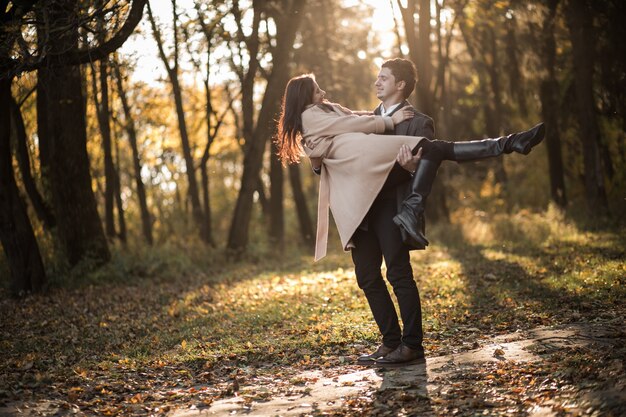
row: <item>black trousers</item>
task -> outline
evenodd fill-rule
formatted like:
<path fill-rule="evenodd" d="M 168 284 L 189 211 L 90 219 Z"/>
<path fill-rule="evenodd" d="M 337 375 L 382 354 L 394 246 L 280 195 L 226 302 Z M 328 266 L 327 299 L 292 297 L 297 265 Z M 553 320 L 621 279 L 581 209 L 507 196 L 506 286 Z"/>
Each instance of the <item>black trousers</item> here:
<path fill-rule="evenodd" d="M 421 306 L 419 294 L 413 275 L 408 248 L 402 241 L 399 228 L 394 224 L 392 219 L 397 213 L 397 204 L 395 196 L 388 198 L 377 198 L 368 212 L 366 223 L 356 231 L 352 238 L 355 245 L 351 252 L 358 284 L 364 292 L 375 320 L 383 337 L 383 345 L 394 348 L 402 343 L 414 349 L 422 349 L 423 336 Z M 381 272 L 383 257 L 387 268 L 387 279 L 390 283 L 397 298 L 403 325 L 403 331 L 400 327 L 397 313 Z"/>

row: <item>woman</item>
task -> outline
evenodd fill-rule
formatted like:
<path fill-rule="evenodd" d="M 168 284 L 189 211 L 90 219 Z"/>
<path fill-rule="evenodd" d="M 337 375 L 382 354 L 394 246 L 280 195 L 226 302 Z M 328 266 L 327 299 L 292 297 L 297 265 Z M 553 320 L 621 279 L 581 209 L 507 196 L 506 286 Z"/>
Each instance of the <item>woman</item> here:
<path fill-rule="evenodd" d="M 286 87 L 278 129 L 278 154 L 283 162 L 297 163 L 304 152 L 310 159 L 314 168 L 322 166 L 318 210 L 318 223 L 315 260 L 321 259 L 326 253 L 328 226 L 328 207 L 332 211 L 344 250 L 348 250 L 352 245 L 350 239 L 360 224 L 383 185 L 395 162 L 395 158 L 402 145 L 408 145 L 415 153 L 422 149 L 421 160 L 411 182 L 410 193 L 394 221 L 408 236 L 414 246 L 426 247 L 429 243 L 423 234 L 423 217 L 425 202 L 442 160 L 464 161 L 482 159 L 512 152 L 526 154 L 543 139 L 544 127 L 542 123 L 528 131 L 500 138 L 466 142 L 431 141 L 421 137 L 390 135 L 381 135 L 387 130 L 393 130 L 395 125 L 413 116 L 413 111 L 403 108 L 389 117 L 375 116 L 368 112 L 354 112 L 337 104 L 325 101 L 325 92 L 321 90 L 311 73 L 290 79 Z"/>

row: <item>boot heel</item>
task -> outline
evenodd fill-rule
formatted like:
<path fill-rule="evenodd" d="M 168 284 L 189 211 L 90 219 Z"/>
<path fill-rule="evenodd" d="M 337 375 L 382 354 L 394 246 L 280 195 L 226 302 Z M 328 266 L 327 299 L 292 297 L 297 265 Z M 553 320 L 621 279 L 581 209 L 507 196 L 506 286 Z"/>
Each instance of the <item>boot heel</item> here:
<path fill-rule="evenodd" d="M 402 216 L 399 214 L 393 217 L 393 222 L 406 233 L 406 237 L 411 240 L 407 241 L 406 238 L 403 242 L 410 245 L 421 246 L 425 247 L 429 245 L 429 241 L 420 233 L 416 233 L 412 232 L 411 225 L 406 225 Z"/>

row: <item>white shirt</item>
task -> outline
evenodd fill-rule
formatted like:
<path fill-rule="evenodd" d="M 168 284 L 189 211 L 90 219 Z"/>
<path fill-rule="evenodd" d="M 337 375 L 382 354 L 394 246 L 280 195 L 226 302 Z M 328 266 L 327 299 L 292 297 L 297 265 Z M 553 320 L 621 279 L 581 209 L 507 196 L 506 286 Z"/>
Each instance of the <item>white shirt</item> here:
<path fill-rule="evenodd" d="M 392 112 L 399 106 L 403 103 L 398 103 L 389 107 L 389 109 L 385 109 L 384 105 L 381 104 L 381 116 L 386 116 L 390 114 Z"/>

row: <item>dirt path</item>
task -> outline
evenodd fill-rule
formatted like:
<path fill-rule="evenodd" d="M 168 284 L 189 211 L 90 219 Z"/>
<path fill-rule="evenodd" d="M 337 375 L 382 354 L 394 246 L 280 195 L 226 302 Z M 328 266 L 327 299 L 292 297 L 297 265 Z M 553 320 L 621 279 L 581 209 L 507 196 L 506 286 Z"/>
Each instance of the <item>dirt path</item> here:
<path fill-rule="evenodd" d="M 241 385 L 236 396 L 214 402 L 209 408 L 178 410 L 171 413 L 171 417 L 248 415 L 246 416 L 284 416 L 356 413 L 383 415 L 410 415 L 409 409 L 425 414 L 440 414 L 436 407 L 448 399 L 451 389 L 458 394 L 464 384 L 476 385 L 480 380 L 467 379 L 467 375 L 478 374 L 489 380 L 492 373 L 484 374 L 484 370 L 494 370 L 493 375 L 507 374 L 507 367 L 515 366 L 511 374 L 532 364 L 534 370 L 545 361 L 545 355 L 566 354 L 577 348 L 610 346 L 624 342 L 622 332 L 615 336 L 615 328 L 599 325 L 581 324 L 549 328 L 544 327 L 497 337 L 489 344 L 468 352 L 429 358 L 425 364 L 390 370 L 357 367 L 349 365 L 335 369 L 331 372 L 313 371 L 300 374 L 294 381 L 293 389 L 275 391 L 266 385 Z M 539 387 L 540 401 L 526 401 L 525 412 L 532 416 L 556 416 L 558 412 L 566 411 L 566 415 L 613 415 L 613 411 L 603 414 L 603 410 L 626 410 L 626 395 L 623 387 L 598 391 L 590 390 L 584 395 L 575 395 L 568 392 L 567 388 L 560 390 L 550 386 L 555 381 L 548 377 L 544 382 L 527 382 L 531 385 L 543 383 L 544 387 Z M 494 389 L 480 390 L 484 398 L 460 398 L 464 406 L 493 410 L 496 415 L 499 407 L 507 404 L 507 400 Z M 613 364 L 619 380 L 624 382 L 623 362 Z M 520 407 L 507 410 L 513 415 Z M 423 404 L 421 408 L 415 408 L 415 404 Z M 472 391 L 469 386 L 463 392 Z M 554 399 L 563 396 L 564 401 Z"/>
<path fill-rule="evenodd" d="M 626 334 L 623 324 L 614 320 L 609 322 L 580 323 L 515 332 L 493 338 L 477 349 L 449 355 L 428 358 L 425 364 L 390 370 L 360 367 L 352 364 L 353 358 L 344 358 L 345 365 L 297 373 L 291 367 L 278 375 L 269 376 L 265 373 L 253 374 L 231 382 L 232 388 L 225 391 L 227 397 L 212 402 L 192 401 L 171 401 L 179 394 L 175 388 L 164 392 L 143 392 L 162 398 L 150 412 L 139 402 L 133 409 L 102 414 L 111 415 L 158 415 L 172 417 L 194 417 L 246 415 L 251 416 L 427 416 L 470 415 L 547 417 L 558 416 L 626 416 L 626 376 L 624 370 Z M 15 402 L 0 406 L 0 416 L 91 415 L 64 402 L 43 399 L 38 401 Z M 201 393 L 216 389 L 215 385 L 198 385 L 180 389 L 181 399 L 183 391 Z"/>

